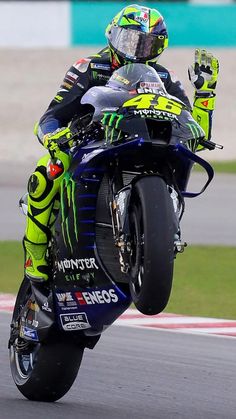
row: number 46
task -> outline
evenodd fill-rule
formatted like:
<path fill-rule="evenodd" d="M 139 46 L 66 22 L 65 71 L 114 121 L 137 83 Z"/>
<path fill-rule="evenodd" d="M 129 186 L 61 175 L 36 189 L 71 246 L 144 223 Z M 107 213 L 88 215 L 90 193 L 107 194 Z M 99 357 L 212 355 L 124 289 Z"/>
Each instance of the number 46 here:
<path fill-rule="evenodd" d="M 182 108 L 182 104 L 179 103 L 165 97 L 156 95 L 154 94 L 141 94 L 127 101 L 123 104 L 123 107 L 136 107 L 136 109 L 148 109 L 152 106 L 153 108 L 161 111 L 165 111 L 178 115 L 180 115 Z"/>

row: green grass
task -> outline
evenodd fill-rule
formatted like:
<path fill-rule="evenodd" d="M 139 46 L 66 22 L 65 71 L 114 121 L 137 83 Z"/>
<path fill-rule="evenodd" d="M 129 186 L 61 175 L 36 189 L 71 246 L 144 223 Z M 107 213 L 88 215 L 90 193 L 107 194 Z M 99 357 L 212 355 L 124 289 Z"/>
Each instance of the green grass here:
<path fill-rule="evenodd" d="M 23 278 L 23 250 L 21 242 L 11 241 L 2 241 L 0 244 L 0 292 L 11 293 L 16 293 L 19 286 Z"/>
<path fill-rule="evenodd" d="M 214 161 L 210 162 L 210 163 L 215 171 L 215 172 L 220 173 L 236 174 L 236 161 L 234 160 L 230 161 Z M 194 171 L 200 171 L 204 170 L 199 165 L 195 165 L 194 167 Z"/>
<path fill-rule="evenodd" d="M 175 266 L 174 279 L 172 291 L 168 306 L 165 311 L 169 312 L 200 316 L 219 317 L 232 319 L 236 319 L 236 247 L 206 246 L 188 246 L 183 254 L 177 255 Z"/>
<path fill-rule="evenodd" d="M 223 318 L 236 319 L 236 247 L 206 246 L 188 246 L 183 254 L 179 254 L 176 259 L 173 287 L 169 303 L 165 311 L 175 313 L 200 316 L 218 317 Z M 23 253 L 20 242 L 0 242 L 0 292 L 16 293 L 22 278 L 23 272 Z"/>

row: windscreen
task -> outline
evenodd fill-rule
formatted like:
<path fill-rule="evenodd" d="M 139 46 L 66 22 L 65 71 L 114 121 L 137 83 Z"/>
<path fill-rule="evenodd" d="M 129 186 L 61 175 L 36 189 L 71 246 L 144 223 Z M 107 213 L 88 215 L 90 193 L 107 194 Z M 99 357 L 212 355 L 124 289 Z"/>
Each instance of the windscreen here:
<path fill-rule="evenodd" d="M 161 92 L 167 94 L 166 90 L 156 70 L 150 66 L 143 64 L 139 64 L 133 63 L 124 66 L 115 71 L 109 80 L 106 86 L 111 88 L 115 90 L 120 90 L 132 92 L 143 93 L 147 93 L 151 92 L 161 94 Z"/>

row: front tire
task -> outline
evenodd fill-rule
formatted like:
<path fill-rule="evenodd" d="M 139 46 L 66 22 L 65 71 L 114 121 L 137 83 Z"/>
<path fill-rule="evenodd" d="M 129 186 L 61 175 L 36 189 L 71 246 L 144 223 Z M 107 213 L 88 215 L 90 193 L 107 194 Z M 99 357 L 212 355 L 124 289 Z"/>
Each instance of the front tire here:
<path fill-rule="evenodd" d="M 146 176 L 137 181 L 133 189 L 130 208 L 131 256 L 131 273 L 130 290 L 133 301 L 137 309 L 144 314 L 149 315 L 157 314 L 164 310 L 168 302 L 171 291 L 173 274 L 174 256 L 174 235 L 176 231 L 176 218 L 171 197 L 167 189 L 167 185 L 161 177 L 155 176 Z"/>

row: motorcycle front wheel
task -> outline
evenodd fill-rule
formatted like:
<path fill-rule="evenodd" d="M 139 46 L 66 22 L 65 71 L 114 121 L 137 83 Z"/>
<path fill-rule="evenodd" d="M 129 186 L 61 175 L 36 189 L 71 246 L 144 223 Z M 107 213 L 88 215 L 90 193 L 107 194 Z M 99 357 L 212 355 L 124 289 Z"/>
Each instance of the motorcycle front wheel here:
<path fill-rule="evenodd" d="M 157 314 L 164 310 L 168 302 L 171 291 L 172 285 L 174 258 L 174 237 L 176 226 L 176 220 L 172 201 L 165 182 L 160 176 L 147 176 L 138 180 L 134 186 L 130 206 L 130 235 L 131 239 L 130 276 L 130 290 L 133 302 L 138 310 L 144 314 L 149 315 Z"/>

